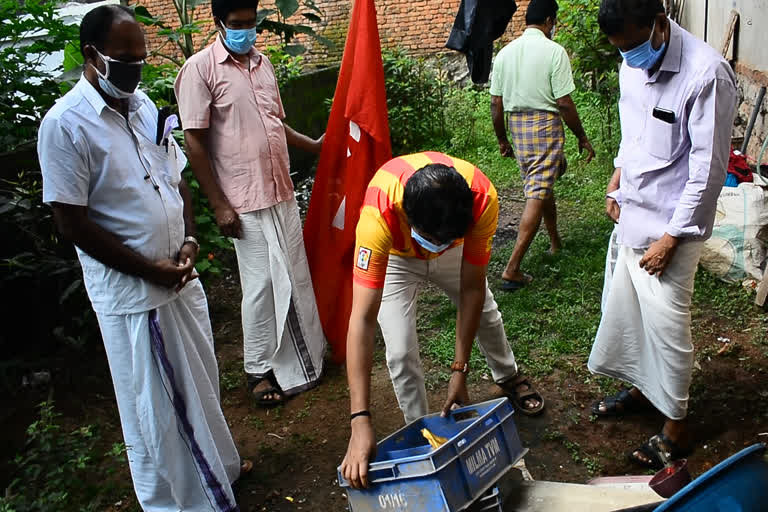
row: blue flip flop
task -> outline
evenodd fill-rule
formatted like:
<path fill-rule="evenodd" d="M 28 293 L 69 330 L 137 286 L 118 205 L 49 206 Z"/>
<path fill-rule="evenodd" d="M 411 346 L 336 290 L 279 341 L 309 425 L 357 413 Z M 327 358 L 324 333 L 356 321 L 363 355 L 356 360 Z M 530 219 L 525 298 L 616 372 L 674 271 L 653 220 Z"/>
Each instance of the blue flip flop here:
<path fill-rule="evenodd" d="M 528 274 L 524 274 L 524 280 L 511 280 L 501 279 L 502 282 L 500 288 L 503 291 L 513 292 L 525 287 L 533 281 L 533 277 Z"/>

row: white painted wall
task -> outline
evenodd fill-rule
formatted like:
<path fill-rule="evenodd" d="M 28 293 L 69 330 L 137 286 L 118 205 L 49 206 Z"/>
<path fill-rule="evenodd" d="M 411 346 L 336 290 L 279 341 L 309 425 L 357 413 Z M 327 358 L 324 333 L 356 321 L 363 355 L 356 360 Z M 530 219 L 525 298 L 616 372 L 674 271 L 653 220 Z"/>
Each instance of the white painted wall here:
<path fill-rule="evenodd" d="M 735 9 L 739 12 L 740 18 L 739 26 L 734 37 L 737 47 L 737 61 L 753 69 L 761 71 L 768 71 L 768 0 L 685 0 L 684 11 L 681 18 L 682 25 L 693 34 L 705 40 L 716 49 L 720 49 L 728 27 L 731 10 Z M 733 44 L 728 56 L 732 58 Z"/>
<path fill-rule="evenodd" d="M 101 0 L 103 1 L 88 4 L 76 3 L 70 3 L 62 5 L 57 11 L 60 18 L 67 24 L 72 24 L 79 25 L 86 13 L 95 8 L 102 5 L 113 4 L 120 4 L 119 0 Z M 64 60 L 64 52 L 61 51 L 45 56 L 41 64 L 41 69 L 51 74 L 57 74 Z M 39 31 L 31 32 L 23 39 L 22 46 L 32 44 L 35 40 L 44 39 L 47 33 L 44 29 Z M 8 45 L 0 41 L 0 48 L 4 48 Z"/>

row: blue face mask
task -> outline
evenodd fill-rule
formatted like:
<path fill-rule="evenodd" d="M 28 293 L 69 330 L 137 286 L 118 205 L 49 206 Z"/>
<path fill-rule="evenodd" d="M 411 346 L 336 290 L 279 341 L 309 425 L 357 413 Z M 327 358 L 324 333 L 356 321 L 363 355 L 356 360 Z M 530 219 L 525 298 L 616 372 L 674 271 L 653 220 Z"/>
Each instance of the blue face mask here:
<path fill-rule="evenodd" d="M 233 52 L 239 54 L 247 54 L 254 45 L 258 37 L 257 29 L 255 27 L 250 29 L 233 29 L 225 27 L 224 28 L 226 36 L 224 42 L 225 45 Z"/>
<path fill-rule="evenodd" d="M 439 253 L 445 250 L 450 247 L 453 241 L 438 245 L 431 242 L 427 240 L 418 233 L 411 227 L 411 235 L 414 240 L 423 248 L 430 252 Z"/>
<path fill-rule="evenodd" d="M 626 52 L 620 51 L 620 53 L 629 67 L 646 70 L 653 68 L 665 50 L 666 42 L 662 43 L 659 49 L 654 49 L 651 42 L 655 28 L 655 21 L 651 33 L 651 35 L 647 41 Z"/>

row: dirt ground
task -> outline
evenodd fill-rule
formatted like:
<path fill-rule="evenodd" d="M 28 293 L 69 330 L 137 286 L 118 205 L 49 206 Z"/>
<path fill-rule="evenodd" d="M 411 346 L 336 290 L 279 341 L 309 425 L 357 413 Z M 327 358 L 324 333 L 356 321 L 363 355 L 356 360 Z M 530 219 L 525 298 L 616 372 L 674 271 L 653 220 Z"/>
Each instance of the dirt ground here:
<path fill-rule="evenodd" d="M 349 435 L 347 386 L 343 369 L 328 362 L 322 384 L 273 410 L 258 409 L 248 397 L 242 372 L 242 339 L 239 314 L 240 295 L 236 272 L 207 286 L 221 375 L 223 408 L 242 456 L 253 459 L 256 469 L 238 484 L 238 500 L 242 511 L 346 511 L 346 498 L 336 479 L 336 469 L 345 452 Z M 583 483 L 597 476 L 644 473 L 626 461 L 626 453 L 660 429 L 663 419 L 657 415 L 595 422 L 588 413 L 591 402 L 599 397 L 599 389 L 580 356 L 563 361 L 552 374 L 534 380 L 546 400 L 545 414 L 534 418 L 516 415 L 515 421 L 524 446 L 530 449 L 525 463 L 535 479 Z M 697 367 L 691 392 L 690 421 L 698 448 L 689 459 L 694 476 L 744 447 L 768 437 L 768 383 L 766 347 L 755 344 L 750 331 L 734 332 L 720 319 L 701 311 L 694 319 Z M 100 424 L 110 442 L 120 440 L 119 423 L 105 360 L 82 365 L 69 382 L 53 380 L 57 400 L 69 422 L 85 421 Z M 375 357 L 371 392 L 375 429 L 380 438 L 403 426 L 380 346 Z M 23 445 L 23 431 L 43 390 L 1 400 L 3 441 L 0 456 L 6 462 Z M 522 202 L 509 199 L 503 201 L 498 237 L 501 242 L 514 238 Z M 436 409 L 443 400 L 446 387 L 444 368 L 426 367 L 431 407 Z M 470 395 L 476 402 L 491 398 L 500 390 L 483 376 L 474 374 L 470 381 Z M 135 510 L 133 492 L 126 486 L 123 498 L 116 501 L 111 510 Z M 719 355 L 718 335 L 731 338 L 731 349 Z"/>

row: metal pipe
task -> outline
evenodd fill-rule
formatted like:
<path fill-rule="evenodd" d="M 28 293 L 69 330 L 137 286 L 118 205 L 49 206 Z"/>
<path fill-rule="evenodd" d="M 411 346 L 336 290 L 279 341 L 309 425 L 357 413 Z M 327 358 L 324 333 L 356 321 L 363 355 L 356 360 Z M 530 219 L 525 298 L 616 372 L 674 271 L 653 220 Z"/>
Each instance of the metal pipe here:
<path fill-rule="evenodd" d="M 704 25 L 704 36 L 703 38 L 705 42 L 708 42 L 708 38 L 707 34 L 708 28 L 709 3 L 709 0 L 705 0 Z"/>
<path fill-rule="evenodd" d="M 765 139 L 762 145 L 761 150 L 758 157 L 757 163 L 757 167 L 756 169 L 759 175 L 764 178 L 768 178 L 768 176 L 764 176 L 762 172 L 762 160 L 767 147 L 768 147 L 768 134 L 766 134 Z"/>
<path fill-rule="evenodd" d="M 755 122 L 765 95 L 766 91 L 766 87 L 764 86 L 759 89 L 757 97 L 756 102 L 750 117 L 745 133 L 744 139 L 741 148 L 741 153 L 746 155 L 747 146 L 753 130 Z"/>

